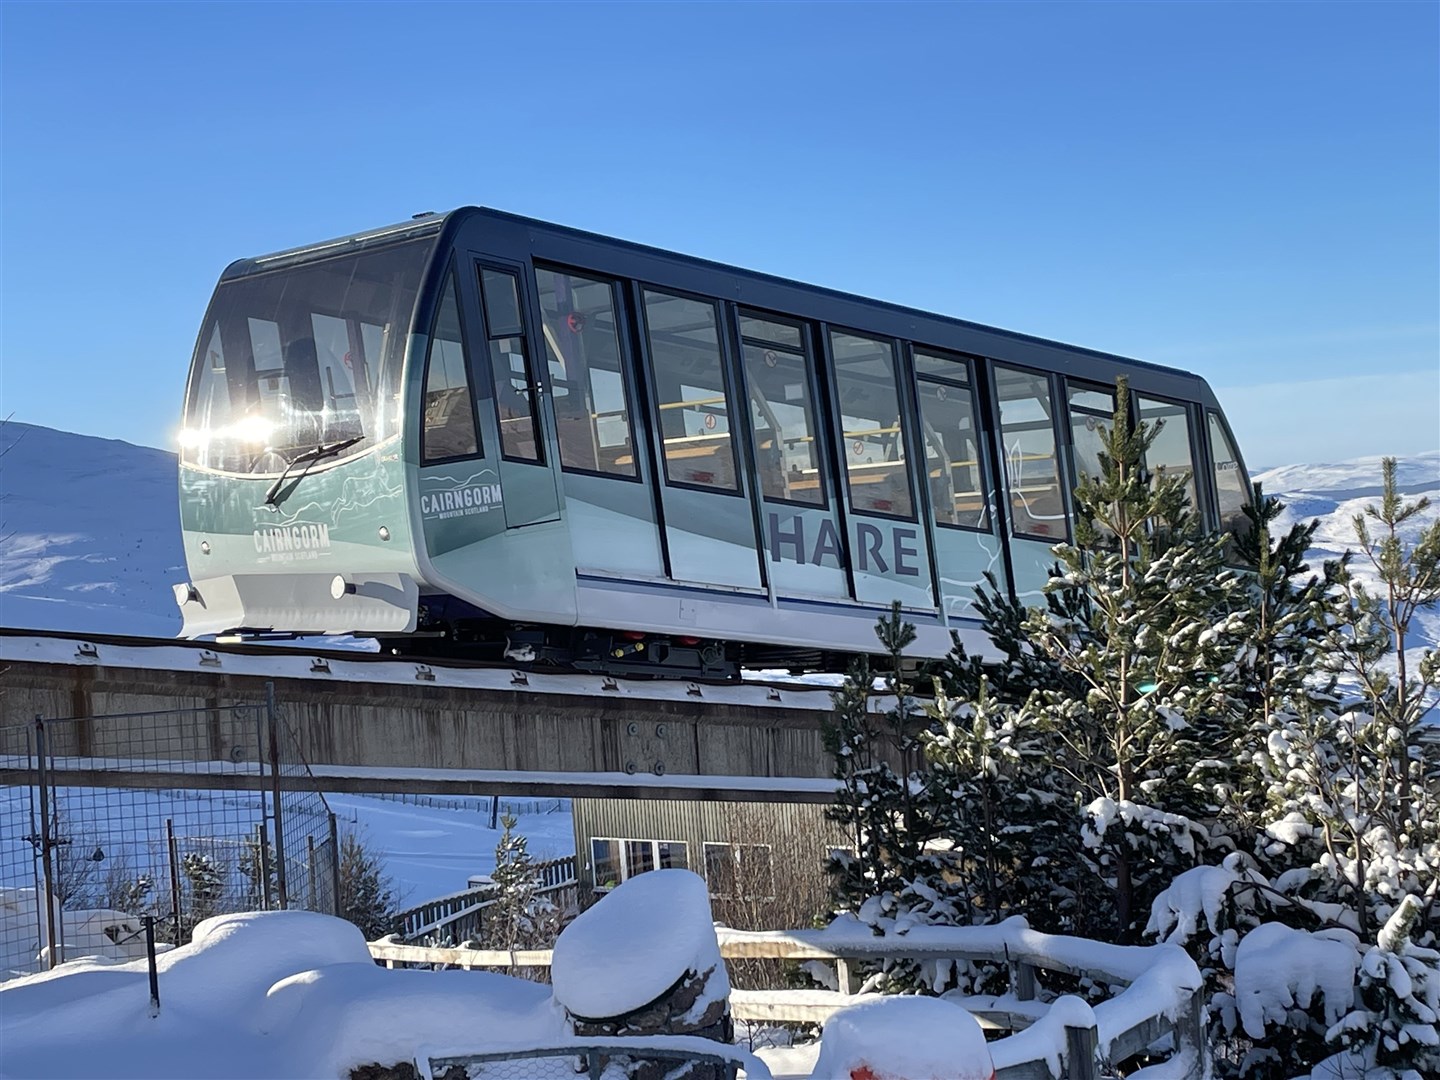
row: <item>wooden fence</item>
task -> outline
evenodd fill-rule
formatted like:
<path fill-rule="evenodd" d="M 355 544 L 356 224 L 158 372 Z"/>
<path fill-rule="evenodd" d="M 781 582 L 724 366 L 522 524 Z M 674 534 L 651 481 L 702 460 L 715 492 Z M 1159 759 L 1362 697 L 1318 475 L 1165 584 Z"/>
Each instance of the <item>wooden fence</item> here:
<path fill-rule="evenodd" d="M 459 942 L 478 937 L 482 929 L 484 910 L 497 902 L 496 885 L 488 884 L 429 900 L 397 915 L 400 929 L 396 936 L 407 942 L 438 939 Z M 547 896 L 562 912 L 576 903 L 578 898 L 575 856 L 566 857 L 531 864 L 539 879 L 537 894 Z"/>
<path fill-rule="evenodd" d="M 746 932 L 718 928 L 721 956 L 728 960 L 751 959 L 814 960 L 834 964 L 839 991 L 731 991 L 731 1011 L 736 1020 L 822 1024 L 832 1013 L 873 995 L 855 993 L 855 965 L 888 959 L 968 960 L 1007 965 L 1011 985 L 1008 994 L 959 1000 L 987 1028 L 1014 1033 L 990 1043 L 998 1080 L 1096 1080 L 1102 1062 L 1122 1062 L 1169 1036 L 1174 1080 L 1208 1075 L 1208 1053 L 1203 1030 L 1203 983 L 1194 962 L 1177 946 L 1129 947 L 1044 935 L 1008 923 L 997 927 L 927 928 L 932 933 L 883 937 L 839 936 L 823 931 Z M 387 940 L 370 944 L 371 956 L 388 967 L 423 965 L 471 968 L 544 967 L 551 962 L 550 950 L 505 951 L 408 946 Z M 1049 971 L 1124 987 L 1118 994 L 1094 1006 L 1072 996 L 1046 1003 L 1037 1000 L 1038 973 Z"/>

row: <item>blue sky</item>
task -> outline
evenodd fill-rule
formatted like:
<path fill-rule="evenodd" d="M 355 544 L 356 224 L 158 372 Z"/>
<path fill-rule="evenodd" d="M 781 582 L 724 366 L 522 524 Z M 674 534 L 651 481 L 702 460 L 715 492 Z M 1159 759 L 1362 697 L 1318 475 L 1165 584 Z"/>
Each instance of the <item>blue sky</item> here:
<path fill-rule="evenodd" d="M 214 279 L 230 260 L 459 205 L 481 204 L 1199 372 L 1219 391 L 1252 466 L 1440 448 L 1440 4 L 798 4 L 28 4 L 0 4 L 3 75 L 3 259 L 0 416 L 153 445 L 173 446 L 187 362 Z"/>

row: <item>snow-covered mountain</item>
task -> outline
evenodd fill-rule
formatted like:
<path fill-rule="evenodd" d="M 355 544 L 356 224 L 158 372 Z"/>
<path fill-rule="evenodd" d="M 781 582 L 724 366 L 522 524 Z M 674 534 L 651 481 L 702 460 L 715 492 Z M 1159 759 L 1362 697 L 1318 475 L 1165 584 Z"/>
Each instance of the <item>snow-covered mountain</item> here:
<path fill-rule="evenodd" d="M 186 579 L 178 519 L 176 461 L 174 453 L 9 421 L 0 428 L 0 624 L 18 628 L 167 636 L 177 633 L 180 625 L 170 586 Z M 1334 558 L 1353 540 L 1352 517 L 1379 496 L 1381 468 L 1379 457 L 1332 464 L 1282 466 L 1257 475 L 1267 491 L 1286 502 L 1288 520 L 1320 518 L 1313 559 Z M 1400 488 L 1409 495 L 1429 494 L 1434 504 L 1424 520 L 1433 520 L 1440 511 L 1440 450 L 1400 461 Z M 1440 643 L 1440 613 L 1428 613 L 1421 634 L 1431 642 Z"/>
<path fill-rule="evenodd" d="M 180 620 L 170 585 L 186 579 L 179 523 L 176 455 L 166 451 L 9 421 L 0 426 L 0 624 L 10 627 L 170 637 L 179 632 Z"/>

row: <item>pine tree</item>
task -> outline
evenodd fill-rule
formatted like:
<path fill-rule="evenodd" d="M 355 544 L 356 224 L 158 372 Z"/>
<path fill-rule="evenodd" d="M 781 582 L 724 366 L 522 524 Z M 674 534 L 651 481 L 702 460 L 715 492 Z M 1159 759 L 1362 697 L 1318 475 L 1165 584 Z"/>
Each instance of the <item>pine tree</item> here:
<path fill-rule="evenodd" d="M 1232 734 L 1224 674 L 1234 666 L 1243 621 L 1237 611 L 1240 577 L 1224 566 L 1225 540 L 1202 534 L 1189 507 L 1183 477 L 1153 476 L 1143 463 L 1160 425 L 1130 422 L 1127 383 L 1119 379 L 1112 425 L 1101 428 L 1100 475 L 1083 478 L 1075 491 L 1075 543 L 1055 546 L 1062 571 L 1046 586 L 1049 593 L 1073 589 L 1084 598 L 1070 617 L 1055 618 L 1053 611 L 1031 610 L 1023 626 L 1032 644 L 1081 689 L 1042 689 L 1045 709 L 1068 752 L 1061 758 L 1087 821 L 1082 831 L 1096 868 L 1112 891 L 1118 932 L 1123 938 L 1137 935 L 1153 898 L 1175 872 L 1200 860 L 1207 837 L 1206 819 L 1218 811 L 1207 789 L 1217 782 Z"/>
<path fill-rule="evenodd" d="M 369 848 L 355 832 L 347 830 L 341 837 L 339 869 L 340 887 L 340 916 L 356 925 L 368 940 L 373 941 L 397 931 L 398 898 L 392 879 L 385 874 L 380 856 Z"/>
<path fill-rule="evenodd" d="M 501 818 L 503 831 L 496 848 L 496 866 L 491 876 L 495 884 L 495 902 L 484 910 L 482 938 L 491 948 L 510 949 L 534 948 L 550 944 L 558 927 L 558 914 L 548 898 L 538 893 L 539 877 L 528 852 L 527 839 L 515 831 L 518 821 L 513 815 L 506 814 Z"/>
<path fill-rule="evenodd" d="M 834 718 L 824 721 L 823 741 L 833 760 L 838 795 L 826 814 L 852 839 L 853 851 L 833 853 L 828 867 L 832 876 L 834 902 L 838 910 L 856 912 L 864 902 L 876 897 L 887 908 L 909 880 L 925 843 L 934 832 L 934 825 L 923 812 L 921 767 L 923 756 L 919 735 L 926 718 L 914 701 L 903 652 L 915 639 L 915 628 L 902 619 L 898 604 L 875 624 L 877 637 L 888 658 L 882 693 L 893 698 L 893 705 L 882 712 L 870 708 L 876 695 L 870 662 L 864 657 L 855 663 L 841 689 L 834 694 Z"/>
<path fill-rule="evenodd" d="M 973 702 L 954 701 L 937 678 L 933 703 L 926 707 L 933 726 L 921 736 L 931 770 L 925 789 L 938 833 L 949 841 L 946 857 L 936 856 L 938 873 L 925 882 L 935 906 L 948 906 L 946 922 L 962 924 L 997 922 L 1013 914 L 1022 914 L 1038 929 L 1062 933 L 1073 925 L 1077 897 L 1074 882 L 1074 805 L 1067 792 L 1057 790 L 1051 760 L 1056 744 L 1053 729 L 1033 698 L 1020 706 L 1005 704 L 990 693 L 988 679 L 982 676 Z"/>

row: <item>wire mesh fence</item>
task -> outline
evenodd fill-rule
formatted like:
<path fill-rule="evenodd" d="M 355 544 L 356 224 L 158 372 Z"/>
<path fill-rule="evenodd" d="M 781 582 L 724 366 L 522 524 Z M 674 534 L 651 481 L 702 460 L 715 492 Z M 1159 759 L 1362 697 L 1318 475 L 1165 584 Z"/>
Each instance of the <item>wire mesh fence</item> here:
<path fill-rule="evenodd" d="M 641 1039 L 576 1040 L 559 1046 L 429 1058 L 430 1074 L 438 1080 L 577 1080 L 681 1080 L 734 1080 L 742 1068 L 751 1080 L 769 1080 L 770 1073 L 759 1059 L 738 1047 L 691 1037 L 652 1036 Z"/>
<path fill-rule="evenodd" d="M 82 954 L 129 960 L 144 955 L 144 916 L 155 916 L 158 941 L 172 945 L 187 942 L 196 924 L 214 914 L 293 907 L 332 912 L 338 908 L 338 854 L 333 817 L 300 755 L 297 742 L 269 688 L 262 701 L 103 716 L 43 718 L 0 726 L 0 753 L 6 782 L 0 788 L 0 978 L 27 973 Z"/>

